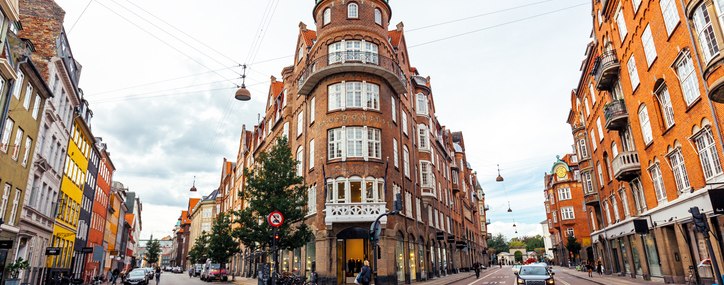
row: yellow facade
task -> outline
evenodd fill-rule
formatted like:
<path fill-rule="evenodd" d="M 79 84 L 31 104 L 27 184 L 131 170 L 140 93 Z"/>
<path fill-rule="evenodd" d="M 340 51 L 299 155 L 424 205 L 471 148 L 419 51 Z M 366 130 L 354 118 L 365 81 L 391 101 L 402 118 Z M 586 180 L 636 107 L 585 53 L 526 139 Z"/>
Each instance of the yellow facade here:
<path fill-rule="evenodd" d="M 56 214 L 52 246 L 61 248 L 61 255 L 48 258 L 48 266 L 58 268 L 70 268 L 72 260 L 74 244 L 81 208 L 83 193 L 83 188 L 85 183 L 88 164 L 88 159 L 92 147 L 87 134 L 84 124 L 80 118 L 76 118 L 73 128 L 71 132 L 62 182 L 60 196 L 58 200 L 58 209 Z"/>

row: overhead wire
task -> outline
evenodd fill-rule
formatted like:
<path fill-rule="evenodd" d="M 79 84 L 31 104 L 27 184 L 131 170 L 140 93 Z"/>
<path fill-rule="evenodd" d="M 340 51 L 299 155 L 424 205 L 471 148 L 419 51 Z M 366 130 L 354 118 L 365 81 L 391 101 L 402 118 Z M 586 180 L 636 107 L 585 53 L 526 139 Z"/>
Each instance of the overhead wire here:
<path fill-rule="evenodd" d="M 71 33 L 76 25 L 83 16 L 90 5 L 93 1 L 94 0 L 89 0 L 88 2 L 78 17 L 71 26 L 69 30 L 68 29 L 68 33 Z"/>
<path fill-rule="evenodd" d="M 92 93 L 95 95 L 105 94 L 110 93 L 114 93 L 127 90 L 136 88 L 141 87 L 174 81 L 191 77 L 195 77 L 201 75 L 211 73 L 215 71 L 221 71 L 237 67 L 238 66 L 232 66 L 228 67 L 212 70 L 214 71 L 207 71 L 198 73 L 191 74 L 173 78 L 155 81 L 143 83 L 137 85 L 133 85 L 116 89 L 109 90 L 98 92 Z"/>

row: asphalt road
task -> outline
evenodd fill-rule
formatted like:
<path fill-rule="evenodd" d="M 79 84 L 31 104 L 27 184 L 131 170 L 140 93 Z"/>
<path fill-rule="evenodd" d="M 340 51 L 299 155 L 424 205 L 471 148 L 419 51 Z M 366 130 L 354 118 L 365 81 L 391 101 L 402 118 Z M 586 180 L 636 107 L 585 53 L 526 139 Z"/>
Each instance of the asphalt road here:
<path fill-rule="evenodd" d="M 479 280 L 474 277 L 467 278 L 451 284 L 454 285 L 515 285 L 515 277 L 510 266 L 505 266 L 502 268 L 498 268 L 494 267 L 481 272 Z M 590 282 L 564 273 L 560 273 L 555 276 L 556 285 L 597 285 L 597 283 Z"/>

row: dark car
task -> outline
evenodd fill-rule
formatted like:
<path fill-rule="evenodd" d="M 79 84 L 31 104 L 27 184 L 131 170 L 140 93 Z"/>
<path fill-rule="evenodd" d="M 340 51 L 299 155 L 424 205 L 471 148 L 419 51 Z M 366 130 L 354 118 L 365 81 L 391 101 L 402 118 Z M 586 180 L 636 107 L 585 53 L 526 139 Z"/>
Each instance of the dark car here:
<path fill-rule="evenodd" d="M 516 275 L 516 284 L 523 285 L 554 285 L 555 281 L 553 276 L 554 274 L 547 266 L 543 265 L 535 264 L 537 265 L 525 265 L 521 267 L 519 272 Z"/>
<path fill-rule="evenodd" d="M 227 272 L 225 268 L 221 268 L 220 264 L 216 263 L 215 264 L 211 264 L 202 270 L 200 279 L 208 282 L 218 280 L 223 281 L 228 281 Z"/>
<path fill-rule="evenodd" d="M 126 285 L 147 285 L 149 284 L 146 272 L 145 270 L 134 270 L 130 272 L 127 275 L 123 284 Z"/>

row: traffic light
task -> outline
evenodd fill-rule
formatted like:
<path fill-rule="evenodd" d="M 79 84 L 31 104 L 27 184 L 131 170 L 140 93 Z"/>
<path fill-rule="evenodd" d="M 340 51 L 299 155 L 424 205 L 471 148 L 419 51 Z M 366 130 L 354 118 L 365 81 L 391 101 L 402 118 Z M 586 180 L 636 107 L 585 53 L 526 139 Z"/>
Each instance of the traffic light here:
<path fill-rule="evenodd" d="M 706 221 L 706 217 L 705 215 L 700 213 L 700 211 L 698 207 L 691 207 L 689 211 L 692 215 L 694 224 L 695 224 L 697 230 L 701 233 L 707 233 L 709 230 L 708 224 Z"/>
<path fill-rule="evenodd" d="M 280 236 L 279 232 L 274 232 L 274 240 L 277 244 L 280 240 Z"/>

